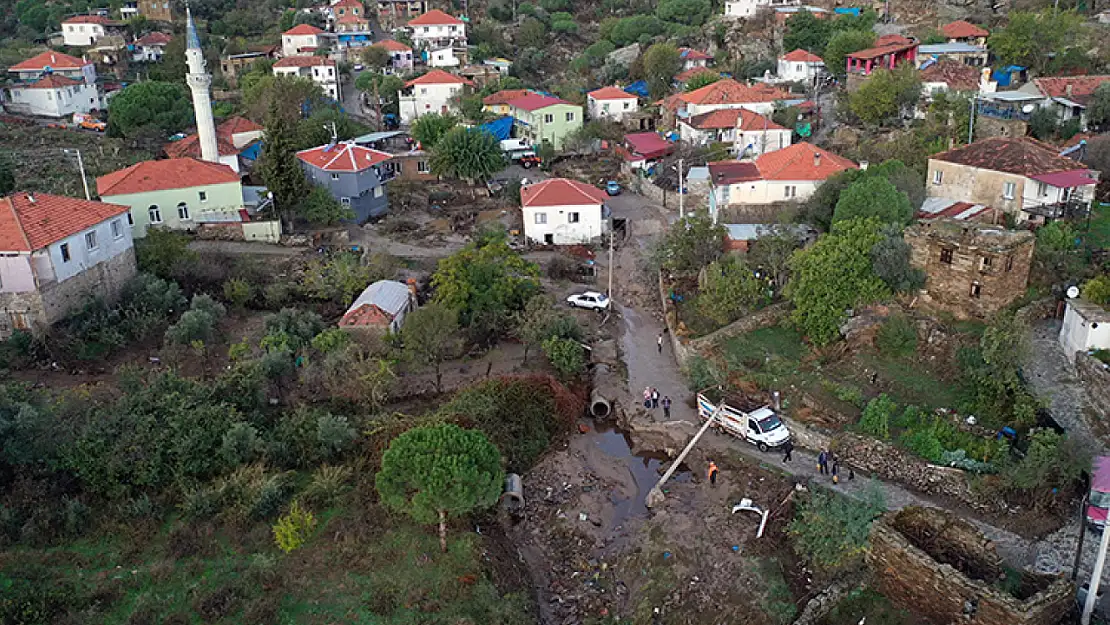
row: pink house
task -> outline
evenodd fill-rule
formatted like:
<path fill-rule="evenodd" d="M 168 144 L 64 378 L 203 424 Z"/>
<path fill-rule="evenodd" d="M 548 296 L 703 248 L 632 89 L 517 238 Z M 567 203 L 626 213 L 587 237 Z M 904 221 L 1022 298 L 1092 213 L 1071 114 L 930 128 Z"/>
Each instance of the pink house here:
<path fill-rule="evenodd" d="M 846 59 L 846 70 L 848 74 L 855 74 L 868 75 L 875 69 L 894 69 L 900 62 L 914 62 L 917 54 L 918 44 L 916 40 L 897 35 L 886 35 L 879 38 L 874 47 L 847 54 Z"/>

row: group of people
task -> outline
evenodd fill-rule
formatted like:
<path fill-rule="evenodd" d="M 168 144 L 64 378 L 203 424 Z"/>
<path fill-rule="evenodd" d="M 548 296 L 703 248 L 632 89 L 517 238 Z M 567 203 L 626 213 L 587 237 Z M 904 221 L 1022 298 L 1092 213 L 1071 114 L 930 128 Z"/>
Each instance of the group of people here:
<path fill-rule="evenodd" d="M 665 395 L 661 397 L 657 389 L 653 387 L 645 387 L 643 394 L 644 404 L 645 408 L 653 410 L 662 406 L 665 419 L 669 419 L 672 402 L 671 398 Z"/>
<path fill-rule="evenodd" d="M 821 475 L 831 475 L 832 481 L 835 484 L 839 483 L 840 465 L 839 457 L 834 452 L 827 450 L 822 450 L 818 456 L 818 470 Z M 850 467 L 848 470 L 848 480 L 854 479 L 854 472 Z"/>

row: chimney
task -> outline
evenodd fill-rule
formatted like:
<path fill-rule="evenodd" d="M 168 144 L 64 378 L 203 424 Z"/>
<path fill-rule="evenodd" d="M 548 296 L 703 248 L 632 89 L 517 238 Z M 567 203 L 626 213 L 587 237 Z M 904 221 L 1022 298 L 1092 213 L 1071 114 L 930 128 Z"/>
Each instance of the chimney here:
<path fill-rule="evenodd" d="M 27 195 L 27 199 L 31 204 L 35 204 L 36 202 L 35 196 L 34 196 L 33 192 L 28 192 Z"/>
<path fill-rule="evenodd" d="M 814 159 L 813 157 L 814 168 L 819 168 L 821 164 L 821 154 L 818 152 L 814 152 Z"/>
<path fill-rule="evenodd" d="M 869 161 L 865 160 L 861 160 L 859 163 L 859 168 L 861 171 L 865 171 L 868 169 L 869 165 Z"/>
<path fill-rule="evenodd" d="M 1073 84 L 1069 83 L 1065 85 L 1065 89 L 1066 97 L 1070 99 L 1072 97 L 1073 93 Z"/>

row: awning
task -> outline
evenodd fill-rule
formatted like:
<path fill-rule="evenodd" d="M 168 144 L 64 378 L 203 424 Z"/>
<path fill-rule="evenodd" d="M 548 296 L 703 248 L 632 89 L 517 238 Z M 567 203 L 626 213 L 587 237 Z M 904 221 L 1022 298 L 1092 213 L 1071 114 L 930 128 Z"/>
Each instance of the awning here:
<path fill-rule="evenodd" d="M 1054 187 L 1063 188 L 1070 188 L 1097 184 L 1097 180 L 1088 169 L 1079 169 L 1077 170 L 1065 171 L 1031 176 L 1032 179 Z"/>

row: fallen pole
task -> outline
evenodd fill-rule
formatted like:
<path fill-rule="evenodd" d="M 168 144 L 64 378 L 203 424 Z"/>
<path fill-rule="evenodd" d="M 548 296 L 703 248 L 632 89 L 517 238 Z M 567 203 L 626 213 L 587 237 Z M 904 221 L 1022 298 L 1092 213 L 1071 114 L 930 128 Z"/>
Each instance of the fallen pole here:
<path fill-rule="evenodd" d="M 665 483 L 669 480 L 688 454 L 698 442 L 703 435 L 716 420 L 719 412 L 724 403 L 721 401 L 706 420 L 706 422 L 690 441 L 664 474 L 658 482 L 649 492 L 645 498 L 645 505 L 650 508 L 659 503 L 665 498 L 662 488 Z"/>

